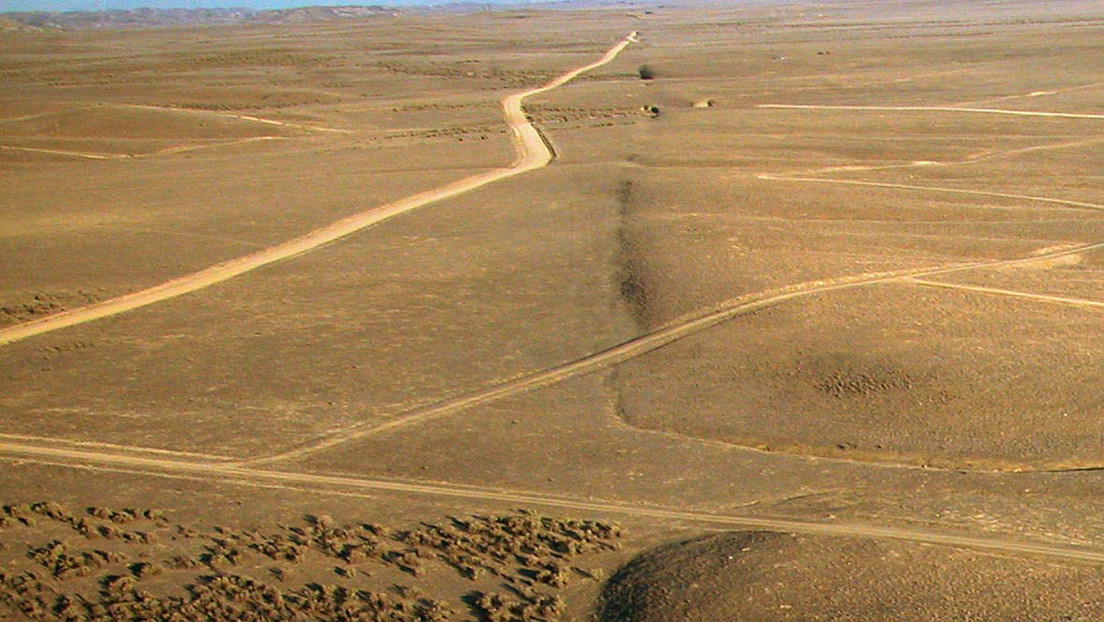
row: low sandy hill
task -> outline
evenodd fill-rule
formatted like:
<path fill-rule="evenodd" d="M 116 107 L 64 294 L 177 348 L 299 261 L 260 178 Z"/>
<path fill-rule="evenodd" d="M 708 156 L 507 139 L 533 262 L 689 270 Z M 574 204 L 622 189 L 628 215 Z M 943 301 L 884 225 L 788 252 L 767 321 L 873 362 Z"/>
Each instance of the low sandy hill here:
<path fill-rule="evenodd" d="M 1028 560 L 994 556 L 945 547 L 850 538 L 802 536 L 768 532 L 739 532 L 719 534 L 667 545 L 642 554 L 613 576 L 605 588 L 598 618 L 604 622 L 636 622 L 681 620 L 739 622 L 927 620 L 1100 620 L 1104 614 L 1104 604 L 1097 596 L 1104 584 L 1099 572 L 1089 566 L 1067 566 L 1042 560 Z"/>

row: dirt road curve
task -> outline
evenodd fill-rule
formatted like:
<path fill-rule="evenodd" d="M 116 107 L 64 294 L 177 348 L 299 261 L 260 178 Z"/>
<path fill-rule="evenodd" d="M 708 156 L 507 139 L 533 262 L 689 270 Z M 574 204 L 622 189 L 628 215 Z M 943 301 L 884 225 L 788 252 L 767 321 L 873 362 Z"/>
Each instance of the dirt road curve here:
<path fill-rule="evenodd" d="M 761 104 L 758 108 L 783 109 L 838 110 L 873 111 L 917 111 L 940 112 L 971 113 L 1058 118 L 1089 119 L 1104 119 L 1104 114 L 1065 113 L 1012 110 L 1005 109 L 925 106 L 877 106 L 815 105 Z"/>
<path fill-rule="evenodd" d="M 259 465 L 301 458 L 357 439 L 454 414 L 475 406 L 581 376 L 642 355 L 688 336 L 708 329 L 735 317 L 790 300 L 812 295 L 894 281 L 909 277 L 931 276 L 991 267 L 1016 265 L 1067 256 L 1104 248 L 1104 243 L 1069 248 L 1023 258 L 924 268 L 885 273 L 864 274 L 800 284 L 779 290 L 769 291 L 733 299 L 698 315 L 679 319 L 659 329 L 613 347 L 540 372 L 475 393 L 398 415 L 381 424 L 366 424 L 353 426 L 333 435 L 313 441 L 291 450 L 252 460 L 242 461 L 242 465 Z"/>
<path fill-rule="evenodd" d="M 32 336 L 118 314 L 208 287 L 269 264 L 307 252 L 398 215 L 547 165 L 553 155 L 538 131 L 527 119 L 521 105 L 525 98 L 557 88 L 581 74 L 611 62 L 626 47 L 635 40 L 635 31 L 604 54 L 598 61 L 566 73 L 543 86 L 507 96 L 502 103 L 517 155 L 514 163 L 508 168 L 491 170 L 348 217 L 281 244 L 218 264 L 141 291 L 53 315 L 0 330 L 0 346 Z"/>
<path fill-rule="evenodd" d="M 383 492 L 456 498 L 581 511 L 686 523 L 696 523 L 705 527 L 729 529 L 760 529 L 821 535 L 853 536 L 965 547 L 1002 553 L 1039 555 L 1054 558 L 1104 564 L 1104 551 L 1080 547 L 1026 541 L 996 536 L 975 537 L 946 532 L 898 528 L 858 523 L 832 523 L 721 514 L 657 506 L 641 506 L 622 503 L 556 497 L 520 491 L 509 491 L 467 486 L 260 470 L 224 465 L 102 453 L 75 449 L 51 448 L 0 441 L 0 453 L 8 459 L 66 466 L 191 479 L 217 480 L 228 483 L 296 488 L 348 496 Z"/>

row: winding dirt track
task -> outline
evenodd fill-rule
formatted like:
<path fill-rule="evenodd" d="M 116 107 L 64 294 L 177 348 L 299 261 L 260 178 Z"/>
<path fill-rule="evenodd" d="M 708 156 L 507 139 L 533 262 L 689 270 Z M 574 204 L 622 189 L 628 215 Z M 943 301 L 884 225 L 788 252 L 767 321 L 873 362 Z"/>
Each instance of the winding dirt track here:
<path fill-rule="evenodd" d="M 510 491 L 450 484 L 349 477 L 261 470 L 234 466 L 147 457 L 119 455 L 73 449 L 51 448 L 0 441 L 0 452 L 10 459 L 57 465 L 190 479 L 216 480 L 225 483 L 285 487 L 324 493 L 359 496 L 377 492 L 385 492 L 454 498 L 556 508 L 668 521 L 695 523 L 706 527 L 721 528 L 761 529 L 808 534 L 864 537 L 972 548 L 1002 553 L 1039 555 L 1051 558 L 1104 564 L 1104 551 L 1081 547 L 1027 541 L 996 536 L 984 537 L 967 536 L 943 531 L 908 529 L 858 523 L 831 523 L 704 512 L 676 508 L 558 497 L 523 491 Z"/>
<path fill-rule="evenodd" d="M 666 326 L 613 347 L 537 373 L 478 392 L 407 412 L 378 424 L 367 423 L 350 427 L 336 434 L 319 439 L 291 450 L 239 463 L 243 465 L 259 465 L 301 458 L 354 440 L 454 414 L 478 405 L 536 389 L 597 371 L 658 349 L 678 340 L 713 327 L 735 317 L 790 300 L 824 293 L 896 281 L 909 277 L 923 277 L 993 267 L 1007 266 L 1063 257 L 1103 248 L 1103 243 L 1068 248 L 1022 258 L 860 275 L 800 284 L 786 288 L 733 299 L 696 316 L 676 320 Z"/>
<path fill-rule="evenodd" d="M 393 217 L 426 205 L 457 196 L 487 185 L 543 167 L 552 160 L 553 154 L 539 132 L 528 120 L 522 107 L 523 101 L 528 97 L 557 88 L 582 74 L 613 61 L 622 50 L 636 40 L 635 31 L 609 50 L 597 61 L 564 74 L 541 87 L 510 95 L 502 100 L 506 122 L 509 127 L 517 157 L 510 167 L 488 171 L 421 193 L 350 216 L 291 240 L 248 255 L 242 256 L 137 292 L 6 328 L 0 330 L 0 346 L 40 334 L 118 314 L 206 288 L 259 268 L 315 249 Z"/>
<path fill-rule="evenodd" d="M 1104 248 L 1102 242 L 1015 259 L 925 268 L 887 273 L 867 274 L 807 283 L 737 298 L 614 347 L 508 383 L 401 415 L 376 427 L 359 426 L 289 451 L 252 461 L 230 462 L 223 457 L 161 453 L 121 447 L 59 446 L 46 439 L 0 437 L 0 459 L 150 475 L 310 490 L 328 494 L 359 495 L 386 492 L 541 506 L 690 523 L 719 528 L 752 528 L 813 534 L 856 536 L 975 548 L 995 552 L 1036 555 L 1104 564 L 1104 550 L 993 537 L 973 537 L 942 531 L 907 529 L 857 523 L 829 523 L 725 514 L 666 507 L 550 496 L 536 493 L 456 485 L 267 470 L 249 466 L 301 457 L 354 439 L 454 413 L 473 406 L 586 374 L 643 354 L 746 313 L 800 297 L 887 282 L 911 282 L 918 285 L 951 288 L 1081 306 L 1104 307 L 1101 302 L 930 281 L 920 277 L 1052 259 Z M 207 287 L 270 263 L 297 255 L 404 212 L 546 165 L 554 156 L 537 130 L 526 119 L 521 105 L 526 97 L 559 87 L 580 74 L 610 62 L 634 39 L 635 33 L 608 51 L 599 61 L 565 74 L 540 88 L 508 96 L 502 102 L 518 156 L 510 168 L 493 170 L 344 219 L 291 241 L 137 293 L 0 331 L 0 344 L 122 312 Z M 855 181 L 761 175 L 763 179 L 853 184 L 923 191 L 948 192 L 1035 201 L 1085 209 L 1104 210 L 1104 206 L 1060 199 L 978 191 Z M 1086 115 L 959 108 L 771 105 L 762 107 L 876 110 L 925 110 L 1104 119 L 1102 115 Z"/>

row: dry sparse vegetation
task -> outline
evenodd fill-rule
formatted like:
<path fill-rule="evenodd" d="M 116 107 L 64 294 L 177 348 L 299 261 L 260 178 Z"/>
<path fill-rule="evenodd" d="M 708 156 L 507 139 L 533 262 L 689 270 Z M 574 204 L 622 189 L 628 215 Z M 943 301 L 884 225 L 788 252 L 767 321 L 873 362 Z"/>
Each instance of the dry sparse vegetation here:
<path fill-rule="evenodd" d="M 329 515 L 310 516 L 300 525 L 285 525 L 274 531 L 235 531 L 217 527 L 206 534 L 168 520 L 157 510 L 89 508 L 93 533 L 102 536 L 102 548 L 90 548 L 87 540 L 52 539 L 38 545 L 27 545 L 26 558 L 33 566 L 21 567 L 14 557 L 0 569 L 0 603 L 34 620 L 159 620 L 171 614 L 175 620 L 350 620 L 439 622 L 452 619 L 465 606 L 486 621 L 550 621 L 559 619 L 565 607 L 558 593 L 582 573 L 571 572 L 576 558 L 618 547 L 622 529 L 614 523 L 544 517 L 531 512 L 453 518 L 444 523 L 394 530 L 370 523 L 338 524 Z M 0 534 L 5 551 L 18 549 L 15 543 L 39 533 L 52 533 L 87 520 L 52 501 L 26 506 L 4 506 L 7 529 Z M 436 560 L 459 575 L 480 586 L 495 585 L 513 594 L 509 597 L 476 589 L 457 595 L 456 605 L 426 596 L 416 583 L 388 584 L 372 578 L 393 567 L 409 580 L 422 578 Z M 295 566 L 303 573 L 334 563 L 339 585 L 309 581 L 289 586 Z M 260 570 L 280 583 L 279 588 L 253 575 Z M 126 532 L 114 525 L 138 525 L 149 532 Z M 186 596 L 171 595 L 173 585 L 186 586 Z M 160 534 L 162 545 L 151 549 L 152 531 Z M 34 516 L 50 521 L 48 526 L 36 522 Z"/>

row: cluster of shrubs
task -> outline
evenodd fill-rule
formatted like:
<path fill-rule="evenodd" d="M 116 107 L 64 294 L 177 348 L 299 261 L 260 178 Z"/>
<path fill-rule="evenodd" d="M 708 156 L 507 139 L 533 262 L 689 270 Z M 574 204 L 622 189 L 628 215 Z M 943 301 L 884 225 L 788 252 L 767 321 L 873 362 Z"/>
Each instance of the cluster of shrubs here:
<path fill-rule="evenodd" d="M 820 391 L 838 399 L 849 397 L 861 397 L 876 393 L 894 390 L 907 390 L 912 388 L 913 380 L 909 375 L 892 370 L 880 372 L 847 372 L 837 371 L 819 380 L 815 386 Z"/>
<path fill-rule="evenodd" d="M 443 127 L 424 130 L 411 130 L 399 132 L 393 132 L 383 135 L 370 138 L 371 142 L 391 141 L 414 138 L 418 139 L 451 138 L 461 142 L 466 139 L 473 139 L 486 140 L 488 136 L 498 134 L 506 134 L 509 130 L 505 127 L 500 127 L 500 124 L 473 124 L 461 126 Z"/>
<path fill-rule="evenodd" d="M 139 587 L 138 583 L 132 576 L 115 576 L 104 579 L 97 600 L 56 593 L 33 572 L 9 577 L 0 571 L 0 601 L 31 619 L 55 622 L 115 622 L 121 620 L 171 620 L 175 622 L 246 622 L 322 620 L 397 622 L 442 622 L 451 619 L 453 612 L 447 603 L 421 598 L 413 598 L 360 590 L 351 590 L 341 586 L 311 584 L 297 590 L 287 591 L 254 579 L 234 574 L 206 577 L 188 588 L 188 596 L 157 596 Z"/>
<path fill-rule="evenodd" d="M 328 557 L 340 560 L 348 564 L 356 564 L 371 560 L 386 561 L 386 548 L 382 541 L 388 532 L 382 527 L 374 524 L 364 524 L 353 526 L 337 526 L 329 516 L 311 517 L 307 527 L 286 526 L 283 533 L 265 534 L 256 531 L 247 533 L 243 538 L 249 548 L 274 560 L 297 563 L 302 561 L 307 551 L 312 549 Z"/>
<path fill-rule="evenodd" d="M 542 84 L 553 78 L 553 74 L 546 71 L 536 70 L 510 70 L 497 67 L 458 67 L 454 64 L 442 63 L 425 63 L 419 64 L 406 62 L 388 61 L 376 62 L 375 67 L 385 71 L 406 75 L 439 77 L 448 78 L 474 78 L 500 81 L 508 85 L 519 85 Z"/>
<path fill-rule="evenodd" d="M 21 322 L 43 316 L 60 312 L 74 305 L 81 305 L 95 302 L 101 298 L 98 294 L 82 290 L 65 294 L 45 293 L 36 293 L 30 301 L 4 305 L 0 305 L 0 324 L 11 322 Z"/>
<path fill-rule="evenodd" d="M 37 527 L 37 519 L 44 518 L 67 525 L 74 531 L 88 539 L 101 537 L 110 540 L 121 540 L 126 542 L 148 544 L 155 541 L 154 535 L 148 532 L 121 529 L 111 524 L 98 524 L 86 517 L 76 515 L 55 502 L 40 502 L 35 504 L 9 505 L 2 506 L 3 513 L 0 517 L 0 529 L 20 525 L 31 527 Z M 129 523 L 140 519 L 164 522 L 163 514 L 156 510 L 136 510 L 130 509 L 114 511 L 96 507 L 89 507 L 86 512 L 93 517 L 116 524 Z"/>
<path fill-rule="evenodd" d="M 527 570 L 539 581 L 555 587 L 566 585 L 569 567 L 565 562 L 578 555 L 593 551 L 616 548 L 621 531 L 619 525 L 597 521 L 564 520 L 542 517 L 530 512 L 522 512 L 515 515 L 454 519 L 448 525 L 426 525 L 419 529 L 398 534 L 398 539 L 413 547 L 427 549 L 468 578 L 477 578 L 485 571 L 500 575 L 508 565 L 516 564 Z"/>
<path fill-rule="evenodd" d="M 283 525 L 274 534 L 255 530 L 233 532 L 219 527 L 205 536 L 179 525 L 170 539 L 178 542 L 173 554 L 154 559 L 149 548 L 129 556 L 115 550 L 79 549 L 72 540 L 53 539 L 40 546 L 28 546 L 27 558 L 39 567 L 22 572 L 0 571 L 0 603 L 30 619 L 56 621 L 157 620 L 358 620 L 435 622 L 452 618 L 453 612 L 446 603 L 428 598 L 416 590 L 396 587 L 397 594 L 355 589 L 355 583 L 340 585 L 309 584 L 283 589 L 240 574 L 234 568 L 254 565 L 260 556 L 276 562 L 269 573 L 281 582 L 288 578 L 288 564 L 302 562 L 308 554 L 340 562 L 333 570 L 347 581 L 370 573 L 367 564 L 389 565 L 417 578 L 436 560 L 467 578 L 498 577 L 511 595 L 471 591 L 462 597 L 469 610 L 484 621 L 523 622 L 556 620 L 564 611 L 563 601 L 555 592 L 567 586 L 574 572 L 590 576 L 571 565 L 576 555 L 617 548 L 621 530 L 615 523 L 554 519 L 523 511 L 509 515 L 454 518 L 443 524 L 423 524 L 413 530 L 393 531 L 372 523 L 338 525 L 328 516 L 311 517 L 302 525 Z M 171 526 L 162 514 L 153 510 L 90 508 L 81 517 L 52 502 L 31 505 L 3 506 L 0 516 L 8 527 L 35 527 L 35 517 L 60 523 L 89 538 L 119 539 L 119 545 L 148 544 L 154 541 L 153 533 L 124 530 L 117 526 L 151 520 L 164 530 Z M 188 570 L 175 579 L 188 590 L 185 596 L 153 594 L 144 588 L 151 577 Z M 83 582 L 61 584 L 80 577 L 89 577 Z M 198 540 L 180 549 L 189 538 Z"/>
<path fill-rule="evenodd" d="M 486 622 L 528 622 L 540 620 L 555 620 L 564 612 L 564 603 L 558 595 L 538 595 L 522 600 L 515 600 L 497 593 L 477 593 L 473 599 L 473 605 Z"/>
<path fill-rule="evenodd" d="M 527 105 L 527 111 L 531 117 L 543 124 L 571 122 L 584 120 L 609 119 L 632 117 L 637 117 L 641 115 L 641 111 L 636 108 L 627 107 L 594 109 L 547 105 L 541 104 Z"/>
<path fill-rule="evenodd" d="M 90 552 L 77 552 L 71 554 L 66 544 L 56 539 L 44 545 L 30 550 L 29 556 L 38 563 L 49 571 L 54 578 L 65 579 L 71 576 L 87 576 L 109 564 L 123 561 L 127 558 L 118 552 L 98 550 Z"/>

